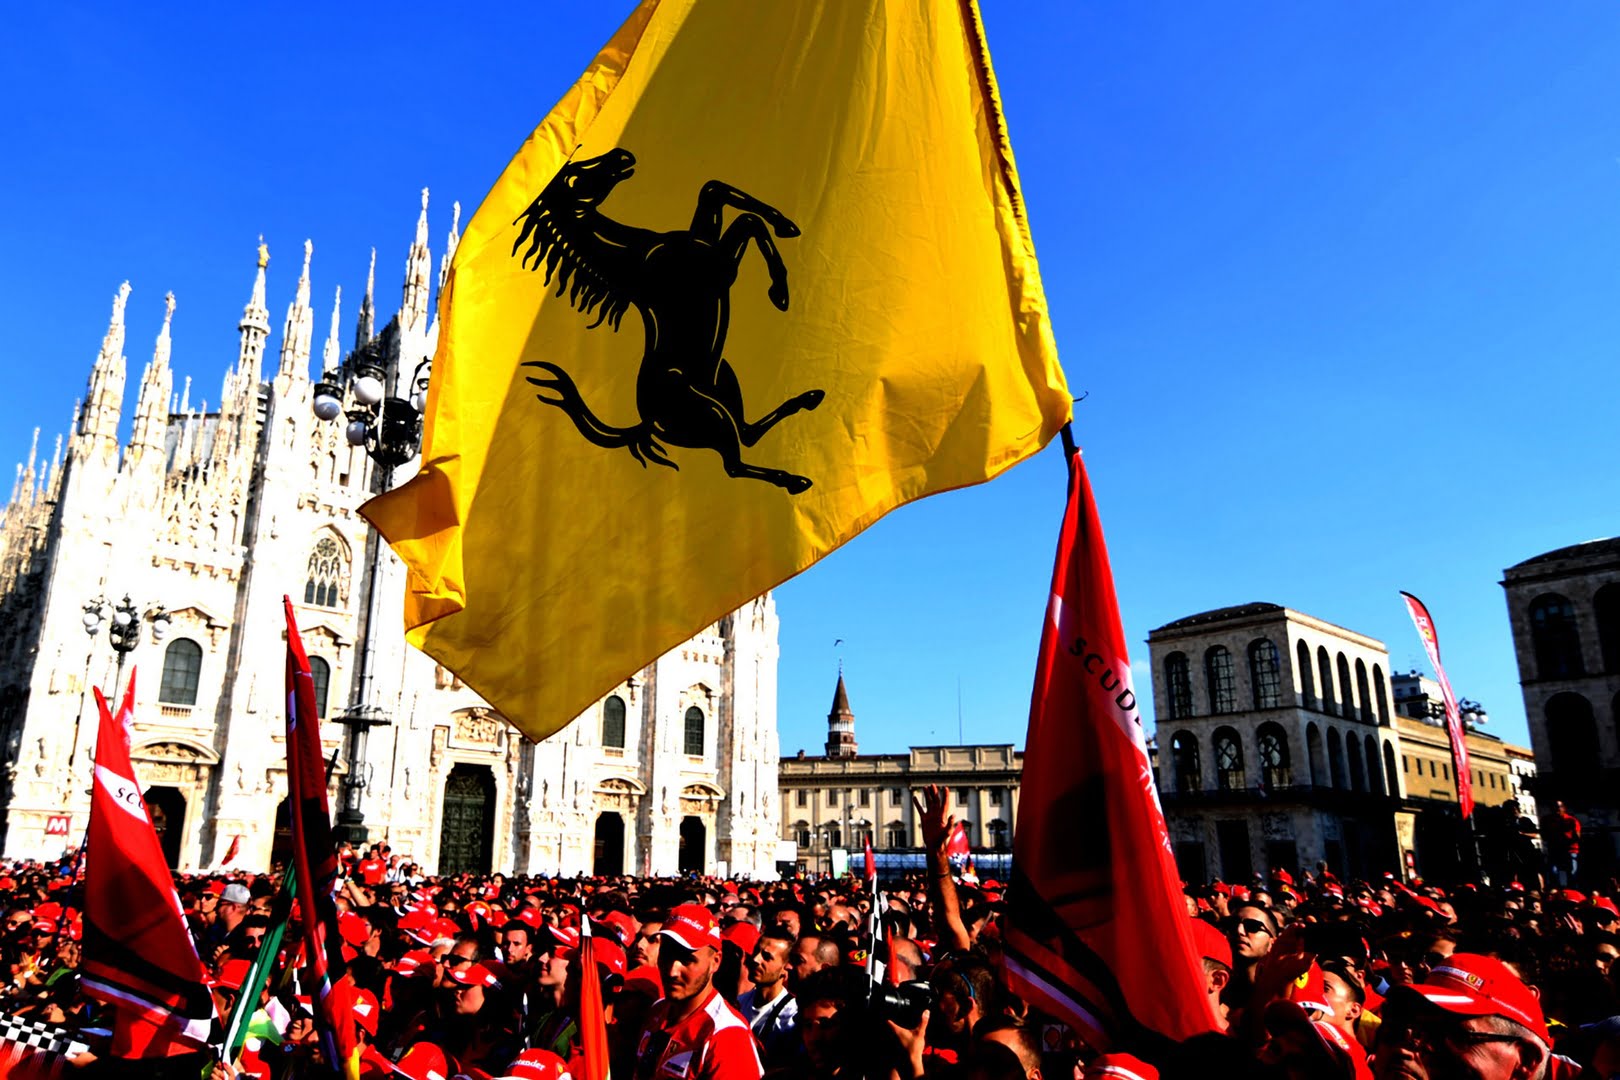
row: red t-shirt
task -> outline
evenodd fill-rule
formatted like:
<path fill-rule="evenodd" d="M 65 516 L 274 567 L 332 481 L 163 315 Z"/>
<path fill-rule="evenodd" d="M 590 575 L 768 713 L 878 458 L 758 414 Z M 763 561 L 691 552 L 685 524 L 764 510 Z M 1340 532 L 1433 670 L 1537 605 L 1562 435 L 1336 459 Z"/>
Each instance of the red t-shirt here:
<path fill-rule="evenodd" d="M 667 998 L 654 1003 L 637 1047 L 635 1080 L 760 1080 L 763 1072 L 752 1031 L 745 1019 L 710 986 L 703 1004 L 670 1027 L 664 1022 L 669 1003 Z"/>
<path fill-rule="evenodd" d="M 382 861 L 375 859 L 367 859 L 358 864 L 357 873 L 363 883 L 369 886 L 380 884 L 386 874 L 386 866 Z"/>
<path fill-rule="evenodd" d="M 1564 851 L 1571 853 L 1578 853 L 1581 830 L 1581 826 L 1579 820 L 1566 812 L 1558 815 L 1554 822 L 1558 838 Z"/>

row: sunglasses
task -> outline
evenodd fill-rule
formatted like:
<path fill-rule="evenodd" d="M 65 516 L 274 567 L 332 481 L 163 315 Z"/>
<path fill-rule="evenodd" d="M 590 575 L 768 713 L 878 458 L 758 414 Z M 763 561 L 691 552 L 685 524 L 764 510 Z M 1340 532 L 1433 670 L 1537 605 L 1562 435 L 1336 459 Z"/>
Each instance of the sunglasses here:
<path fill-rule="evenodd" d="M 1250 918 L 1238 920 L 1237 927 L 1245 933 L 1251 935 L 1262 933 L 1272 936 L 1272 930 L 1264 923 L 1258 920 Z"/>
<path fill-rule="evenodd" d="M 445 967 L 454 968 L 473 963 L 473 959 L 463 956 L 449 955 L 439 962 Z"/>

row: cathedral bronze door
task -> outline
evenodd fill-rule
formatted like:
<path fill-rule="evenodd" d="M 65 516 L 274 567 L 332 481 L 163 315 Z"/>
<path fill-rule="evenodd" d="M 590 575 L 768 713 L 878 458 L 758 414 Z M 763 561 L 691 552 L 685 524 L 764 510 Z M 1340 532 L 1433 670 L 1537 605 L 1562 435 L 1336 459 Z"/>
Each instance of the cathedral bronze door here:
<path fill-rule="evenodd" d="M 178 868 L 186 810 L 186 800 L 177 788 L 165 786 L 154 786 L 145 793 L 144 797 L 167 864 L 171 869 Z"/>
<path fill-rule="evenodd" d="M 445 876 L 463 873 L 485 874 L 491 870 L 491 859 L 495 795 L 493 775 L 488 767 L 459 764 L 452 770 L 445 783 L 438 865 L 439 874 Z"/>
<path fill-rule="evenodd" d="M 681 822 L 679 828 L 679 843 L 678 866 L 679 872 L 683 874 L 694 873 L 701 874 L 707 872 L 706 864 L 707 860 L 706 854 L 707 832 L 704 823 L 698 816 L 686 816 Z"/>
<path fill-rule="evenodd" d="M 595 828 L 593 855 L 593 874 L 600 876 L 616 876 L 624 873 L 624 842 L 625 826 L 623 816 L 613 812 L 602 812 L 598 817 Z"/>

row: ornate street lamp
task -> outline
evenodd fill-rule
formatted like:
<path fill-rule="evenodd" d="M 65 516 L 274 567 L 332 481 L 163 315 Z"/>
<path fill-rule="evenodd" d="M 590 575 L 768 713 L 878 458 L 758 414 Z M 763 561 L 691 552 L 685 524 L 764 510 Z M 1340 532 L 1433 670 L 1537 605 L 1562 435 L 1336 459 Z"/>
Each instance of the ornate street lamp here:
<path fill-rule="evenodd" d="M 418 455 L 432 359 L 424 357 L 413 373 L 405 396 L 387 394 L 387 371 L 382 353 L 386 336 L 378 338 L 350 355 L 339 369 L 326 372 L 313 389 L 312 409 L 317 418 L 327 423 L 345 419 L 345 437 L 350 446 L 361 447 L 380 468 L 374 471 L 372 489 L 379 494 L 390 489 L 394 470 Z M 343 795 L 337 816 L 337 836 L 359 846 L 369 839 L 361 804 L 368 781 L 366 750 L 370 728 L 392 723 L 385 710 L 371 702 L 376 643 L 374 629 L 378 617 L 381 540 L 373 531 L 367 543 L 367 611 L 363 629 L 359 672 L 349 709 L 331 719 L 348 728 L 348 772 L 343 781 Z"/>
<path fill-rule="evenodd" d="M 113 688 L 114 695 L 122 685 L 124 668 L 128 657 L 139 645 L 143 630 L 149 625 L 154 643 L 163 641 L 171 626 L 171 618 L 162 604 L 151 604 L 143 613 L 127 593 L 115 606 L 101 596 L 84 604 L 81 622 L 91 642 L 81 686 L 80 716 L 83 716 L 85 696 L 95 655 L 95 639 L 103 627 L 107 625 L 109 641 L 117 656 L 117 665 Z M 71 760 L 77 760 L 81 743 L 80 732 L 76 730 Z"/>

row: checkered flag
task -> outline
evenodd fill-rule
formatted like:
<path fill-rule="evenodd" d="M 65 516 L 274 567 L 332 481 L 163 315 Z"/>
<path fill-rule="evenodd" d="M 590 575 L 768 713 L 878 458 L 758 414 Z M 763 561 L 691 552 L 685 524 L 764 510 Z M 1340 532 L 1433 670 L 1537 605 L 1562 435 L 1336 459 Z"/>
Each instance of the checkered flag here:
<path fill-rule="evenodd" d="M 58 1026 L 0 1014 L 0 1077 L 21 1080 L 55 1080 L 68 1074 L 68 1057 L 86 1052 L 89 1047 L 76 1039 L 73 1032 Z"/>

